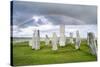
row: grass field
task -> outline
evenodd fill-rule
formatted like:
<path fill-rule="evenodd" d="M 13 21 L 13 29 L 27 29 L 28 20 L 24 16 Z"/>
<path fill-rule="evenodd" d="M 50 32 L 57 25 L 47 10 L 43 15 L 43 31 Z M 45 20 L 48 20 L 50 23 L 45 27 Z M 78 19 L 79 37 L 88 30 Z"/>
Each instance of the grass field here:
<path fill-rule="evenodd" d="M 64 47 L 61 47 L 57 46 L 59 47 L 57 51 L 53 51 L 51 50 L 51 46 L 49 45 L 50 46 L 46 46 L 44 42 L 41 42 L 41 49 L 39 50 L 32 50 L 30 46 L 29 48 L 28 42 L 14 43 L 13 46 L 13 58 L 12 56 L 13 60 L 13 64 L 14 66 L 21 65 L 33 65 L 48 64 L 52 64 L 65 63 L 80 62 L 91 61 L 95 61 L 97 60 L 96 56 L 91 55 L 88 47 L 86 43 L 86 41 L 82 41 L 81 45 L 80 50 L 76 50 L 74 47 L 74 44 L 68 44 Z"/>

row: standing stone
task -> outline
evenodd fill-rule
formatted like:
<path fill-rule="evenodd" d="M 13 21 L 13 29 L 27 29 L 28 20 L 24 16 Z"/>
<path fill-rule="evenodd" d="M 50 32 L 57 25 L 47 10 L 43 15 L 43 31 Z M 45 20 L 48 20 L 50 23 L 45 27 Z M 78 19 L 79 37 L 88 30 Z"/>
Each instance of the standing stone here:
<path fill-rule="evenodd" d="M 49 38 L 47 34 L 45 40 L 45 45 L 49 45 Z"/>
<path fill-rule="evenodd" d="M 58 45 L 59 43 L 59 38 L 58 36 L 57 43 Z"/>
<path fill-rule="evenodd" d="M 65 46 L 65 40 L 66 42 L 65 33 L 65 26 L 64 25 L 60 25 L 60 41 L 59 42 L 60 46 Z"/>
<path fill-rule="evenodd" d="M 97 48 L 95 38 L 94 34 L 91 32 L 89 32 L 88 35 L 88 45 L 90 48 L 91 52 L 93 55 L 97 55 Z"/>
<path fill-rule="evenodd" d="M 57 44 L 57 40 L 58 42 L 56 33 L 53 33 L 52 42 L 52 50 L 57 50 L 58 49 Z"/>
<path fill-rule="evenodd" d="M 79 31 L 76 31 L 76 42 L 75 47 L 76 49 L 80 49 L 80 45 L 81 41 L 79 33 Z"/>
<path fill-rule="evenodd" d="M 40 48 L 40 31 L 38 30 L 36 30 L 36 34 L 34 35 L 36 35 L 35 40 L 36 41 L 35 44 L 35 50 L 41 49 Z"/>
<path fill-rule="evenodd" d="M 74 34 L 70 32 L 70 34 L 69 43 L 74 44 L 73 35 Z"/>
<path fill-rule="evenodd" d="M 32 49 L 38 50 L 39 48 L 40 50 L 40 34 L 39 30 L 35 30 L 33 35 L 32 44 Z"/>
<path fill-rule="evenodd" d="M 89 36 L 87 32 L 87 44 L 89 47 Z"/>
<path fill-rule="evenodd" d="M 35 34 L 36 30 L 35 29 L 33 34 L 32 41 L 32 49 L 35 49 Z"/>
<path fill-rule="evenodd" d="M 29 40 L 29 46 L 32 46 L 32 40 L 33 39 Z"/>
<path fill-rule="evenodd" d="M 69 44 L 70 43 L 69 40 L 71 40 L 67 37 L 66 36 L 66 40 L 65 44 Z"/>

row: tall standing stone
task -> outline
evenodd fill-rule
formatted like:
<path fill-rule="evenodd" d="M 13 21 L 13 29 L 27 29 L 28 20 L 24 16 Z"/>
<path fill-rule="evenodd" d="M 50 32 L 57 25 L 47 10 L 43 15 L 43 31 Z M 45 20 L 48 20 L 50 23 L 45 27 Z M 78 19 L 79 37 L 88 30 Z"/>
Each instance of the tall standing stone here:
<path fill-rule="evenodd" d="M 35 39 L 36 35 L 35 36 L 36 31 L 35 29 L 33 34 L 32 41 L 32 49 L 35 49 L 35 43 L 36 43 Z"/>
<path fill-rule="evenodd" d="M 88 45 L 90 48 L 91 52 L 93 55 L 97 55 L 97 48 L 95 38 L 94 34 L 91 32 L 89 32 L 88 35 Z"/>
<path fill-rule="evenodd" d="M 49 38 L 47 34 L 45 40 L 45 45 L 49 45 Z"/>
<path fill-rule="evenodd" d="M 80 39 L 79 31 L 76 31 L 76 42 L 75 47 L 76 49 L 80 49 L 81 37 Z"/>
<path fill-rule="evenodd" d="M 70 32 L 70 34 L 69 43 L 74 44 L 73 35 L 74 34 Z"/>
<path fill-rule="evenodd" d="M 57 44 L 57 40 L 58 42 L 57 38 L 58 40 L 56 33 L 53 33 L 52 42 L 52 50 L 57 50 L 58 49 Z"/>
<path fill-rule="evenodd" d="M 33 35 L 32 44 L 32 49 L 38 50 L 39 48 L 40 50 L 40 34 L 39 30 L 35 30 Z"/>
<path fill-rule="evenodd" d="M 89 47 L 89 36 L 87 32 L 87 44 Z"/>
<path fill-rule="evenodd" d="M 60 46 L 65 46 L 65 40 L 66 42 L 65 33 L 65 26 L 64 25 L 60 25 L 60 41 L 59 42 Z"/>
<path fill-rule="evenodd" d="M 36 35 L 35 40 L 36 41 L 35 44 L 35 50 L 41 49 L 40 48 L 40 31 L 38 30 L 36 30 L 36 34 L 34 35 Z"/>

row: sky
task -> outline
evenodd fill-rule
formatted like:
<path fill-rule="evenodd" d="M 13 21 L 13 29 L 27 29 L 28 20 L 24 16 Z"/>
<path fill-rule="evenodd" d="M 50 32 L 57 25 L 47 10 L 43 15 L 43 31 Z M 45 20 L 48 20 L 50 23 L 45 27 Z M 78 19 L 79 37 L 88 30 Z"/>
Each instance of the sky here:
<path fill-rule="evenodd" d="M 41 37 L 45 37 L 46 33 L 49 37 L 52 37 L 52 33 L 55 32 L 56 32 L 57 36 L 59 36 L 60 32 L 59 33 L 60 24 L 66 25 L 65 26 L 65 35 L 68 36 L 69 36 L 69 33 L 72 32 L 74 37 L 76 35 L 76 31 L 79 30 L 80 34 L 81 37 L 85 37 L 87 36 L 87 32 L 93 32 L 97 37 L 97 8 L 96 6 L 82 5 L 67 4 L 47 3 L 33 2 L 17 1 L 13 1 L 13 7 L 10 8 L 14 8 L 12 10 L 12 19 L 13 17 L 12 22 L 13 24 L 11 25 L 13 29 L 13 31 L 12 29 L 13 35 L 11 36 L 16 37 L 32 37 L 33 33 L 35 29 L 39 29 L 40 31 L 40 35 Z"/>

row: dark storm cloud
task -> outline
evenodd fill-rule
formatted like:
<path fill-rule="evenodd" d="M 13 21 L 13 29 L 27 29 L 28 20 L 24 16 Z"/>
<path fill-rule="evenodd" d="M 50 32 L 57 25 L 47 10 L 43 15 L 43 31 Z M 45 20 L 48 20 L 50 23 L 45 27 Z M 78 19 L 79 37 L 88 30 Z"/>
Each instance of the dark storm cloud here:
<path fill-rule="evenodd" d="M 18 25 L 22 24 L 23 25 L 19 27 L 24 27 L 34 24 L 35 26 L 35 23 L 33 19 L 31 19 L 32 17 L 36 15 L 40 16 L 41 15 L 45 17 L 45 19 L 49 19 L 47 20 L 49 21 L 53 24 L 57 25 L 63 23 L 61 24 L 72 25 L 89 24 L 97 24 L 97 8 L 96 6 L 76 5 L 62 4 L 46 3 L 32 2 L 18 1 L 14 1 L 13 4 L 13 23 L 14 25 Z M 82 24 L 81 22 L 82 20 Z M 26 24 L 23 24 L 24 23 Z"/>

